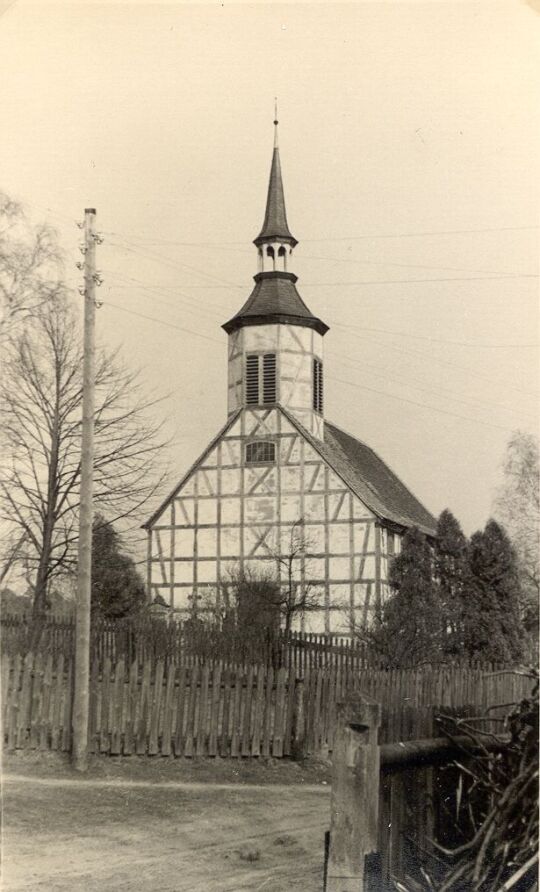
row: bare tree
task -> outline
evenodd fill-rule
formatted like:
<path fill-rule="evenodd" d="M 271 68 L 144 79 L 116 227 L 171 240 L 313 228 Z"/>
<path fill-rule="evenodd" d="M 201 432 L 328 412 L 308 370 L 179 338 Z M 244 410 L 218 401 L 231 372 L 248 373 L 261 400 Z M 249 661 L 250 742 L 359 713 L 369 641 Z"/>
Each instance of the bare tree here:
<path fill-rule="evenodd" d="M 45 224 L 34 226 L 30 224 L 20 204 L 0 191 L 0 334 L 3 340 L 7 337 L 12 337 L 23 328 L 26 321 L 32 318 L 56 293 L 60 285 L 61 272 L 60 255 L 54 230 Z"/>
<path fill-rule="evenodd" d="M 525 596 L 525 602 L 522 607 L 525 616 L 532 611 L 532 621 L 534 625 L 540 591 L 540 478 L 538 441 L 533 435 L 518 431 L 511 436 L 503 463 L 504 480 L 498 490 L 494 504 L 494 516 L 501 521 L 507 530 L 517 555 L 522 590 Z"/>
<path fill-rule="evenodd" d="M 34 572 L 33 624 L 38 634 L 46 615 L 48 587 L 54 577 L 74 569 L 76 561 L 80 473 L 82 378 L 82 340 L 78 324 L 66 294 L 59 287 L 56 294 L 37 310 L 29 324 L 7 343 L 0 394 L 4 417 L 2 436 L 2 466 L 0 470 L 1 516 L 24 540 L 19 549 Z M 111 523 L 134 515 L 155 492 L 164 477 L 158 458 L 162 446 L 160 425 L 149 419 L 149 411 L 156 405 L 142 396 L 136 373 L 124 369 L 117 356 L 102 351 L 98 356 L 96 368 L 95 456 L 94 465 L 94 505 Z"/>
<path fill-rule="evenodd" d="M 301 517 L 292 525 L 288 542 L 285 550 L 276 551 L 275 556 L 279 569 L 280 585 L 277 605 L 285 634 L 289 633 L 296 618 L 303 618 L 307 613 L 321 609 L 320 594 L 317 590 L 310 573 L 310 556 L 313 550 L 313 544 L 305 534 L 304 522 Z"/>
<path fill-rule="evenodd" d="M 303 520 L 299 519 L 293 524 L 285 548 L 268 550 L 274 559 L 262 562 L 249 562 L 244 566 L 237 566 L 229 572 L 229 579 L 222 587 L 218 604 L 209 596 L 199 598 L 194 610 L 209 617 L 211 623 L 216 621 L 225 627 L 229 623 L 231 630 L 238 630 L 241 635 L 246 636 L 264 631 L 272 633 L 282 630 L 288 636 L 295 620 L 300 619 L 307 613 L 321 608 L 320 595 L 310 573 L 310 557 L 313 547 L 305 534 Z"/>

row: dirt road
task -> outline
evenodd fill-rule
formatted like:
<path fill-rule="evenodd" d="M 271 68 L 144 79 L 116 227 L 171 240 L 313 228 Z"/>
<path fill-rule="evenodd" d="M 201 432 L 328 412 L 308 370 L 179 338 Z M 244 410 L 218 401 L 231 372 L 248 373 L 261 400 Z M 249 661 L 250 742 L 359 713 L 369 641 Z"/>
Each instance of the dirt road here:
<path fill-rule="evenodd" d="M 328 827 L 329 787 L 321 785 L 281 785 L 186 783 L 119 780 L 20 777 L 13 774 L 4 778 L 3 892 L 79 890 L 83 892 L 107 892 L 115 890 L 174 892 L 240 892 L 244 890 L 317 892 L 321 889 L 324 830 Z"/>

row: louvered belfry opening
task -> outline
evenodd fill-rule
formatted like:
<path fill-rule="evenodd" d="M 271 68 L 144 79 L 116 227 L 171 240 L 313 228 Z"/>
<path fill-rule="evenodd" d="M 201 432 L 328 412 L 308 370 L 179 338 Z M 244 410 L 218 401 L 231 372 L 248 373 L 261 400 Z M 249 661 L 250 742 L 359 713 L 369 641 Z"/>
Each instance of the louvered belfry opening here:
<path fill-rule="evenodd" d="M 263 357 L 263 403 L 276 403 L 276 354 L 265 354 Z"/>
<path fill-rule="evenodd" d="M 323 413 L 323 369 L 322 362 L 316 358 L 314 358 L 313 363 L 313 409 L 319 413 Z"/>
<path fill-rule="evenodd" d="M 246 358 L 246 404 L 258 404 L 259 400 L 259 355 L 248 355 Z"/>
<path fill-rule="evenodd" d="M 246 404 L 251 405 L 276 403 L 277 397 L 276 354 L 272 353 L 265 354 L 250 354 L 246 356 L 246 384 L 245 388 Z"/>

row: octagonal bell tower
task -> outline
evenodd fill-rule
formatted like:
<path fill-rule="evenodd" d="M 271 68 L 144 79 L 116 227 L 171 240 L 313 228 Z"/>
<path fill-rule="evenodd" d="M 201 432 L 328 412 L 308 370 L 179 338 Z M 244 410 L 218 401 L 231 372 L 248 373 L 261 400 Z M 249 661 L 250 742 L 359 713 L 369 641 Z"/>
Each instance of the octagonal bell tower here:
<path fill-rule="evenodd" d="M 241 408 L 281 406 L 288 410 L 309 432 L 320 439 L 324 438 L 323 338 L 328 329 L 327 325 L 311 313 L 296 289 L 297 276 L 291 271 L 292 253 L 298 242 L 291 233 L 287 221 L 278 142 L 278 119 L 274 123 L 274 144 L 264 221 L 261 231 L 254 241 L 258 256 L 258 270 L 253 291 L 238 313 L 222 326 L 229 336 L 228 365 L 228 415 Z"/>

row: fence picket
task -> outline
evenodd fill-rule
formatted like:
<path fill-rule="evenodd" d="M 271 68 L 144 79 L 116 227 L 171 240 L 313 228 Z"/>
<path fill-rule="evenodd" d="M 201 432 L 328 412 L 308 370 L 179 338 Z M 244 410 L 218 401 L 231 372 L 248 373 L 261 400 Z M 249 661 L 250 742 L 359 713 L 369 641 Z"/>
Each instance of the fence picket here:
<path fill-rule="evenodd" d="M 185 743 L 184 732 L 185 701 L 186 683 L 186 668 L 181 665 L 178 671 L 178 686 L 175 692 L 176 709 L 174 739 L 174 752 L 175 756 L 181 756 L 184 752 Z"/>
<path fill-rule="evenodd" d="M 172 743 L 174 730 L 173 727 L 173 698 L 175 686 L 176 672 L 176 664 L 174 660 L 168 662 L 165 694 L 163 706 L 163 720 L 161 744 L 161 754 L 168 757 L 172 751 Z"/>
<path fill-rule="evenodd" d="M 284 726 L 285 674 L 286 670 L 283 668 L 278 670 L 277 677 L 275 704 L 275 712 L 274 731 L 272 743 L 272 757 L 283 757 L 283 730 Z"/>
<path fill-rule="evenodd" d="M 230 753 L 232 757 L 239 757 L 239 748 L 241 711 L 243 684 L 243 674 L 242 670 L 238 669 L 235 673 L 234 688 L 234 696 L 232 710 L 231 748 Z"/>
<path fill-rule="evenodd" d="M 283 755 L 287 757 L 291 755 L 293 742 L 294 716 L 294 711 L 296 703 L 296 673 L 290 667 L 286 672 L 286 692 L 285 715 L 284 737 L 283 748 Z"/>
<path fill-rule="evenodd" d="M 101 682 L 101 712 L 100 735 L 100 752 L 105 753 L 110 752 L 110 727 L 109 720 L 111 693 L 111 659 L 108 655 L 104 661 Z"/>
<path fill-rule="evenodd" d="M 217 756 L 219 712 L 221 697 L 221 679 L 222 667 L 221 660 L 214 664 L 212 676 L 211 698 L 210 717 L 210 727 L 208 741 L 208 756 Z"/>
<path fill-rule="evenodd" d="M 41 711 L 39 725 L 39 734 L 38 745 L 40 750 L 46 750 L 49 748 L 50 728 L 51 688 L 52 686 L 52 652 L 47 655 L 43 677 L 43 694 L 41 704 Z"/>
<path fill-rule="evenodd" d="M 210 670 L 208 664 L 205 663 L 202 670 L 199 693 L 199 708 L 196 735 L 196 747 L 195 751 L 197 756 L 201 756 L 205 755 L 206 747 L 208 708 L 207 710 L 208 702 L 209 674 Z"/>
<path fill-rule="evenodd" d="M 191 668 L 189 675 L 189 686 L 186 686 L 186 692 L 189 691 L 189 698 L 186 703 L 187 714 L 184 747 L 184 755 L 191 758 L 194 754 L 195 721 L 197 700 L 199 668 L 195 663 Z"/>
<path fill-rule="evenodd" d="M 269 667 L 266 676 L 266 685 L 263 724 L 263 737 L 261 751 L 262 757 L 266 757 L 270 756 L 273 723 L 272 718 L 272 704 L 274 681 L 274 671 L 272 667 Z"/>
<path fill-rule="evenodd" d="M 39 701 L 39 676 L 34 680 L 34 672 L 38 667 L 38 659 L 34 660 L 34 656 L 30 653 L 25 656 L 22 667 L 22 676 L 20 694 L 20 704 L 17 714 L 16 748 L 24 748 L 28 738 L 29 746 L 34 749 L 37 745 L 37 734 L 32 728 L 32 721 L 36 722 L 37 709 Z"/>
<path fill-rule="evenodd" d="M 223 673 L 223 706 L 221 724 L 221 730 L 219 746 L 220 757 L 227 757 L 230 753 L 230 738 L 229 734 L 230 716 L 231 690 L 231 678 L 232 674 L 229 665 L 226 664 Z"/>
<path fill-rule="evenodd" d="M 67 669 L 67 676 L 65 685 L 63 688 L 63 708 L 62 731 L 61 745 L 63 751 L 69 751 L 71 747 L 71 737 L 72 705 L 73 683 L 73 664 L 72 660 L 68 660 Z"/>
<path fill-rule="evenodd" d="M 256 686 L 253 709 L 254 710 L 253 719 L 253 725 L 251 751 L 251 756 L 259 756 L 261 752 L 262 740 L 262 734 L 264 715 L 264 673 L 261 666 L 256 667 Z"/>
<path fill-rule="evenodd" d="M 147 659 L 143 666 L 142 683 L 139 689 L 139 695 L 137 707 L 137 720 L 136 751 L 137 755 L 145 755 L 147 744 L 147 733 L 149 706 L 152 666 L 151 660 Z"/>
<path fill-rule="evenodd" d="M 59 748 L 60 740 L 62 698 L 64 686 L 64 657 L 61 653 L 57 658 L 54 668 L 52 691 L 52 708 L 51 749 L 56 750 Z"/>
<path fill-rule="evenodd" d="M 122 754 L 123 722 L 124 688 L 125 676 L 124 657 L 122 657 L 116 662 L 115 671 L 115 677 L 113 691 L 111 741 L 111 754 L 116 755 Z"/>
<path fill-rule="evenodd" d="M 158 743 L 159 721 L 163 690 L 164 661 L 160 659 L 155 668 L 154 683 L 152 689 L 152 693 L 150 713 L 150 724 L 148 744 L 148 755 L 156 755 L 158 752 Z"/>
<path fill-rule="evenodd" d="M 241 755 L 244 757 L 250 755 L 251 745 L 251 716 L 253 688 L 253 664 L 250 664 L 248 668 L 245 690 L 244 707 L 242 726 L 241 747 Z"/>

